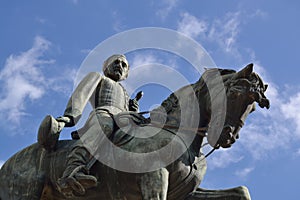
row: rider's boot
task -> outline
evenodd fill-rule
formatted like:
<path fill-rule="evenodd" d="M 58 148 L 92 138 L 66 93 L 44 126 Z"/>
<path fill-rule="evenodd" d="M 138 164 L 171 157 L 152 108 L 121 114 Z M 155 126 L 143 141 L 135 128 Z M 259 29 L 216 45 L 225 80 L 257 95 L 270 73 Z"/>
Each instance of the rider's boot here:
<path fill-rule="evenodd" d="M 88 174 L 89 173 L 87 168 L 86 167 L 87 163 L 91 160 L 91 156 L 89 152 L 83 147 L 75 147 L 71 152 L 69 156 L 68 157 L 67 163 L 67 167 L 64 172 L 62 177 L 58 179 L 57 183 L 56 184 L 57 188 L 64 196 L 68 197 L 72 197 L 74 193 L 74 192 L 80 195 L 84 195 L 87 188 L 88 189 L 94 187 L 97 185 L 97 181 L 96 177 L 93 176 Z"/>

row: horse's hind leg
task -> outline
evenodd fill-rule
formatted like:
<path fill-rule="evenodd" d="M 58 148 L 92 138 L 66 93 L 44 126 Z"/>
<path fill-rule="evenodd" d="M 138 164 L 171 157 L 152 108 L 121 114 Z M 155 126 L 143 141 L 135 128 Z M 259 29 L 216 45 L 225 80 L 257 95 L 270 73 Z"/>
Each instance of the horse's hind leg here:
<path fill-rule="evenodd" d="M 155 171 L 146 173 L 141 176 L 140 183 L 140 187 L 142 195 L 142 199 L 145 200 L 165 200 L 167 199 L 168 181 L 169 173 L 165 168 Z"/>

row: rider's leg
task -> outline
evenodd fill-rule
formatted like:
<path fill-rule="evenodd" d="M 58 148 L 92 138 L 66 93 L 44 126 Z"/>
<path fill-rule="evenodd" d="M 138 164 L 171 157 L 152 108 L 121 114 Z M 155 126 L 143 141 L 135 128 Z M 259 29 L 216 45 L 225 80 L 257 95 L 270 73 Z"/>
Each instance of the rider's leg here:
<path fill-rule="evenodd" d="M 101 146 L 103 135 L 104 133 L 108 138 L 113 131 L 114 127 L 114 122 L 110 115 L 106 114 L 99 113 L 96 117 L 92 117 L 88 120 L 83 128 L 78 131 L 82 133 L 81 138 L 76 143 L 68 157 L 67 162 L 67 167 L 64 172 L 62 177 L 57 181 L 57 185 L 58 189 L 63 193 L 72 193 L 72 190 L 77 191 L 79 188 L 80 193 L 84 193 L 86 188 L 90 188 L 96 186 L 97 182 L 96 177 L 88 174 L 87 164 L 91 161 L 94 154 Z M 93 155 L 88 151 L 86 147 L 91 151 Z"/>
<path fill-rule="evenodd" d="M 91 160 L 91 156 L 87 149 L 81 146 L 77 146 L 72 149 L 72 150 L 67 159 L 67 167 L 64 172 L 62 177 L 57 181 L 57 186 L 60 192 L 61 192 L 67 196 L 74 191 L 78 192 L 80 194 L 84 194 L 86 189 L 97 186 L 97 180 L 94 176 L 90 175 L 88 175 L 88 169 L 86 169 L 86 167 L 87 163 Z"/>
<path fill-rule="evenodd" d="M 78 177 L 84 181 L 80 181 L 80 182 L 84 182 L 85 179 L 86 179 L 88 183 L 90 178 L 92 181 L 96 179 L 95 178 L 91 178 L 91 176 L 86 176 L 86 178 L 84 178 L 85 177 L 84 174 L 88 174 L 89 172 L 86 166 L 88 163 L 92 158 L 92 157 L 89 152 L 85 147 L 82 147 L 78 146 L 80 147 L 75 147 L 71 152 L 68 157 L 67 163 L 67 167 L 64 172 L 62 178 L 74 175 Z"/>

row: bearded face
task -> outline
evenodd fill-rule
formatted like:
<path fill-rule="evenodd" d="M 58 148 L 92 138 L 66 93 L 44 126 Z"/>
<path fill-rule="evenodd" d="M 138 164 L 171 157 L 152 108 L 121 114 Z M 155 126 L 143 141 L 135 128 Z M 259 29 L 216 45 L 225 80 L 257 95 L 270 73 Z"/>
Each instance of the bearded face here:
<path fill-rule="evenodd" d="M 103 67 L 104 73 L 105 75 L 115 81 L 120 81 L 126 79 L 128 75 L 129 70 L 129 66 L 125 56 L 121 55 L 114 55 L 107 59 L 107 60 L 104 64 L 104 69 Z"/>

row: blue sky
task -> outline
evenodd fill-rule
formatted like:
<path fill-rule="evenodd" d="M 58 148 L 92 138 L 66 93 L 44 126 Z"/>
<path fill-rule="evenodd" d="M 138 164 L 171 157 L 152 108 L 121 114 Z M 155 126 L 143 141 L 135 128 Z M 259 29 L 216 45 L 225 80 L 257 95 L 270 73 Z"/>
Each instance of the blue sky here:
<path fill-rule="evenodd" d="M 203 46 L 217 65 L 222 68 L 239 69 L 252 61 L 255 65 L 255 70 L 260 73 L 269 85 L 267 95 L 271 102 L 271 110 L 258 109 L 248 119 L 241 133 L 241 137 L 231 149 L 217 151 L 208 158 L 208 172 L 201 186 L 208 188 L 224 188 L 245 185 L 249 188 L 252 198 L 256 200 L 269 199 L 285 199 L 294 200 L 299 199 L 300 192 L 298 188 L 300 181 L 299 169 L 300 165 L 300 92 L 298 63 L 300 63 L 300 29 L 299 25 L 300 11 L 300 2 L 295 0 L 259 1 L 233 0 L 219 1 L 215 0 L 205 1 L 180 0 L 142 1 L 82 0 L 30 1 L 2 1 L 0 8 L 0 121 L 0 165 L 17 151 L 35 142 L 38 126 L 45 115 L 61 116 L 69 96 L 73 90 L 74 78 L 84 59 L 99 43 L 116 34 L 131 29 L 145 27 L 160 27 L 178 31 L 192 38 Z M 192 84 L 198 77 L 184 69 L 185 62 L 176 60 L 173 55 L 143 50 L 128 55 L 132 67 L 142 64 L 162 62 L 175 68 L 183 73 Z M 161 87 L 159 92 L 152 86 L 144 86 L 145 95 L 141 101 L 141 110 L 147 110 L 167 96 L 170 91 Z M 69 129 L 64 131 L 62 138 L 68 138 Z M 156 75 L 149 73 L 149 77 Z"/>

